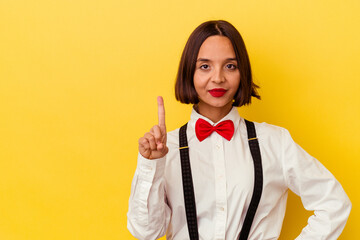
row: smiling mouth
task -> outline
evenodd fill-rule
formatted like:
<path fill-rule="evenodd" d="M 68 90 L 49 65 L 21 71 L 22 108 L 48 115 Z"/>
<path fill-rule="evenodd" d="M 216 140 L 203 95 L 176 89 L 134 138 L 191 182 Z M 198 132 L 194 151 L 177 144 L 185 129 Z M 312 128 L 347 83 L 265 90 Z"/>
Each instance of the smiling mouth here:
<path fill-rule="evenodd" d="M 214 89 L 209 90 L 209 93 L 214 97 L 221 97 L 228 91 L 222 88 L 216 88 Z"/>

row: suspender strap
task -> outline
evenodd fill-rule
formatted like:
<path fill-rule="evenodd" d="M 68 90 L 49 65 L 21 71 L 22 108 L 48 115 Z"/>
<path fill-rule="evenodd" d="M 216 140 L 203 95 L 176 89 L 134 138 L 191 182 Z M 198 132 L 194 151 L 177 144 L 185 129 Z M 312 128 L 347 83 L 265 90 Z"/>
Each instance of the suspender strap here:
<path fill-rule="evenodd" d="M 246 125 L 248 134 L 248 140 L 250 149 L 254 164 L 254 175 L 255 177 L 253 193 L 251 201 L 246 215 L 240 235 L 239 240 L 244 240 L 248 239 L 248 237 L 254 217 L 261 197 L 263 185 L 263 179 L 262 164 L 260 150 L 255 128 L 254 123 L 247 120 L 245 120 Z"/>
<path fill-rule="evenodd" d="M 193 184 L 191 170 L 189 155 L 189 151 L 186 132 L 187 124 L 186 124 L 180 128 L 179 136 L 180 152 L 181 163 L 182 175 L 183 188 L 185 207 L 186 213 L 187 223 L 190 239 L 191 240 L 198 240 L 199 238 L 197 220 L 197 215 L 196 211 L 195 198 Z"/>
<path fill-rule="evenodd" d="M 181 163 L 184 198 L 187 222 L 190 240 L 198 240 L 199 238 L 197 222 L 197 217 L 194 190 L 192 179 L 188 145 L 186 132 L 187 124 L 186 124 L 180 128 L 179 135 L 179 144 Z M 242 229 L 240 233 L 239 240 L 246 240 L 248 237 L 255 214 L 261 197 L 263 184 L 263 178 L 261 158 L 259 145 L 256 134 L 254 123 L 246 120 L 245 121 L 247 129 L 249 145 L 254 164 L 254 186 L 252 198 L 244 221 Z"/>

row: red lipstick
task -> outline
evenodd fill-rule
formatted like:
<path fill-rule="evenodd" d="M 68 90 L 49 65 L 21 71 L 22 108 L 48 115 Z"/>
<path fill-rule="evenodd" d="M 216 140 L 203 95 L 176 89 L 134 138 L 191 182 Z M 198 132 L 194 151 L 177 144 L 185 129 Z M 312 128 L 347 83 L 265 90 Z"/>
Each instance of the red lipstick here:
<path fill-rule="evenodd" d="M 215 88 L 210 90 L 209 89 L 209 93 L 214 97 L 221 97 L 225 94 L 227 90 L 226 90 L 222 88 Z"/>

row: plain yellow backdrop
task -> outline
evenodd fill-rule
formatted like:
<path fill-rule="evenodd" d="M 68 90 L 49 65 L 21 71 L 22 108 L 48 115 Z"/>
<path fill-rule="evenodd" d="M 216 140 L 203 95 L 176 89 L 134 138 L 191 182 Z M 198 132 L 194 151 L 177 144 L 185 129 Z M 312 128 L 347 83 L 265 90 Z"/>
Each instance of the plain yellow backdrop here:
<path fill-rule="evenodd" d="M 0 240 L 92 240 L 133 239 L 126 227 L 126 216 L 131 180 L 136 167 L 137 140 L 157 122 L 156 96 L 164 95 L 168 130 L 176 129 L 188 120 L 191 108 L 176 101 L 174 95 L 174 81 L 181 52 L 189 35 L 195 27 L 204 21 L 214 19 L 225 19 L 234 24 L 243 36 L 250 56 L 255 82 L 260 85 L 261 101 L 255 100 L 251 106 L 238 109 L 242 116 L 257 122 L 266 122 L 287 128 L 298 143 L 312 155 L 319 159 L 339 180 L 353 203 L 353 209 L 346 227 L 340 239 L 356 239 L 360 220 L 358 205 L 360 201 L 359 187 L 360 153 L 359 147 L 360 87 L 360 31 L 360 2 L 356 0 L 289 1 L 285 0 L 185 1 L 71 0 L 0 0 Z M 311 213 L 303 210 L 300 199 L 291 193 L 281 236 L 281 240 L 294 239 L 307 223 L 307 218 Z"/>

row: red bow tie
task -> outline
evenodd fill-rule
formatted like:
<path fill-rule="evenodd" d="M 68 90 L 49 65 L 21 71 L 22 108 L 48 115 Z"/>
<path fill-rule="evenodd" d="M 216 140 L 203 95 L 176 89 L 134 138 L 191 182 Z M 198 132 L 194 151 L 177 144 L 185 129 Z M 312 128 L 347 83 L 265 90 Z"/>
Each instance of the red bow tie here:
<path fill-rule="evenodd" d="M 210 135 L 215 131 L 220 135 L 229 141 L 232 137 L 234 133 L 234 125 L 232 121 L 230 120 L 226 120 L 219 123 L 215 126 L 213 126 L 209 123 L 203 119 L 199 118 L 196 123 L 195 128 L 196 135 L 200 142 L 202 141 Z"/>

